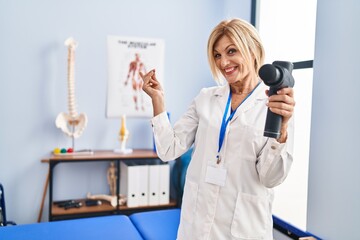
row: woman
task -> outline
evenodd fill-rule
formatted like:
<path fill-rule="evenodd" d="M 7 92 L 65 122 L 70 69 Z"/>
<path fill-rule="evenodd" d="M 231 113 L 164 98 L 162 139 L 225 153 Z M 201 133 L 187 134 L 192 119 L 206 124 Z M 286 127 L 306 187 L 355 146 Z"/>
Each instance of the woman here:
<path fill-rule="evenodd" d="M 143 89 L 152 99 L 154 115 L 152 122 L 157 152 L 160 158 L 165 161 L 175 159 L 184 153 L 194 144 L 193 155 L 187 171 L 178 236 L 178 240 L 201 239 L 272 239 L 272 216 L 273 188 L 283 182 L 289 171 L 292 161 L 293 128 L 291 119 L 295 103 L 292 88 L 281 89 L 276 95 L 267 96 L 267 88 L 258 76 L 258 72 L 264 61 L 264 50 L 256 29 L 244 20 L 232 19 L 218 24 L 213 30 L 208 41 L 208 59 L 212 73 L 219 86 L 202 89 L 183 116 L 172 127 L 166 114 L 163 90 L 156 78 L 155 69 L 141 76 L 144 82 Z M 279 139 L 263 137 L 264 126 L 268 107 L 273 112 L 282 115 L 281 135 Z"/>

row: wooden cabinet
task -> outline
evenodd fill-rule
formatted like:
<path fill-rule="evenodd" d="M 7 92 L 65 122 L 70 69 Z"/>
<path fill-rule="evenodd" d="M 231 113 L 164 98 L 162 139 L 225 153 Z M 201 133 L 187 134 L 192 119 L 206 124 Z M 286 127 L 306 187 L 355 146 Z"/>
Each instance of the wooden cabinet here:
<path fill-rule="evenodd" d="M 106 201 L 102 201 L 102 204 L 97 206 L 85 206 L 85 199 L 73 199 L 73 200 L 82 202 L 82 206 L 78 208 L 65 209 L 54 204 L 53 199 L 54 186 L 53 181 L 53 175 L 57 165 L 66 163 L 79 162 L 84 163 L 96 161 L 102 161 L 115 162 L 119 180 L 120 166 L 120 162 L 132 160 L 134 161 L 153 160 L 157 160 L 159 159 L 156 153 L 151 150 L 135 150 L 131 153 L 127 154 L 116 153 L 112 151 L 105 151 L 103 150 L 99 151 L 94 151 L 93 154 L 61 155 L 52 155 L 48 158 L 42 160 L 42 162 L 49 164 L 49 221 L 85 217 L 106 215 L 115 214 L 130 214 L 135 212 L 169 208 L 173 208 L 177 206 L 176 201 L 170 199 L 170 203 L 166 204 L 151 206 L 128 207 L 124 205 L 114 207 Z M 118 197 L 120 192 L 119 186 L 120 185 L 118 180 L 116 190 Z"/>

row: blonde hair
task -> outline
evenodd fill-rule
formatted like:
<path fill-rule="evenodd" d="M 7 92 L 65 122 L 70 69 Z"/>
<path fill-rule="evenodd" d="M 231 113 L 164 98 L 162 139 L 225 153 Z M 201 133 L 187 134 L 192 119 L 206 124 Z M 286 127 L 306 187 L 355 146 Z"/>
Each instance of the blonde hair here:
<path fill-rule="evenodd" d="M 246 61 L 249 66 L 253 66 L 256 75 L 258 75 L 259 68 L 263 65 L 264 60 L 265 56 L 265 52 L 260 38 L 256 28 L 249 23 L 241 19 L 236 18 L 229 20 L 225 20 L 219 23 L 212 31 L 209 37 L 208 42 L 207 50 L 208 60 L 212 74 L 214 78 L 217 83 L 222 84 L 222 75 L 219 68 L 217 68 L 214 57 L 214 45 L 218 42 L 221 37 L 225 36 L 229 37 L 234 44 L 242 54 Z M 251 59 L 255 59 L 252 64 Z"/>

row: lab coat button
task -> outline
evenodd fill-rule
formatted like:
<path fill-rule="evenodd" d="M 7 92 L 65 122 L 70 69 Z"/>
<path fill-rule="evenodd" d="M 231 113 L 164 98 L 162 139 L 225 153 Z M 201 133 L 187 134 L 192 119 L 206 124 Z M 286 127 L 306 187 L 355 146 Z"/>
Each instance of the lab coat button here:
<path fill-rule="evenodd" d="M 275 150 L 276 148 L 277 147 L 273 145 L 272 144 L 271 149 Z"/>

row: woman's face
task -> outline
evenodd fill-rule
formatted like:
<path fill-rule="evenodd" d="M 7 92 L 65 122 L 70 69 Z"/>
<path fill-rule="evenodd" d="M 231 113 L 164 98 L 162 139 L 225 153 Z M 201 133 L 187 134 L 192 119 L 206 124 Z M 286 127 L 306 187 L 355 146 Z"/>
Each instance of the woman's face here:
<path fill-rule="evenodd" d="M 240 81 L 249 76 L 250 72 L 249 67 L 246 62 L 242 55 L 230 38 L 225 35 L 220 38 L 214 46 L 213 54 L 217 68 L 218 68 L 229 83 L 234 83 Z"/>

